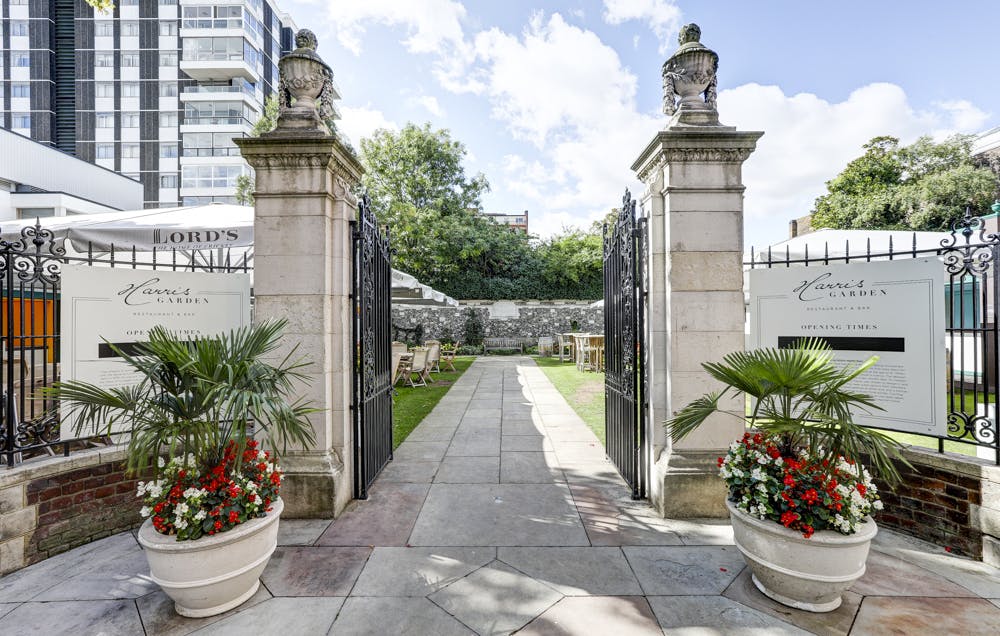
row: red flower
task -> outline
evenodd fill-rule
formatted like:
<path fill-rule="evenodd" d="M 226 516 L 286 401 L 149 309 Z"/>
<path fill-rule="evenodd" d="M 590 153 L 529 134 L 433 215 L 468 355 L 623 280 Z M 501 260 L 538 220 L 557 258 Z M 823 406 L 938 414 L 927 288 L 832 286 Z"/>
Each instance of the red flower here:
<path fill-rule="evenodd" d="M 234 524 L 237 523 L 238 519 L 238 515 L 237 511 L 234 510 L 230 510 L 228 518 L 230 523 Z"/>
<path fill-rule="evenodd" d="M 786 486 L 791 487 L 795 487 L 796 483 L 795 479 L 790 473 L 786 473 L 783 482 Z"/>
<path fill-rule="evenodd" d="M 807 504 L 811 505 L 815 504 L 819 497 L 818 493 L 814 488 L 810 488 L 805 491 L 802 498 Z"/>
<path fill-rule="evenodd" d="M 725 461 L 723 457 L 718 457 L 717 460 L 717 464 L 720 468 L 724 463 L 724 461 Z"/>
<path fill-rule="evenodd" d="M 221 529 L 223 525 L 221 521 L 220 520 L 216 520 L 213 525 L 214 529 L 217 530 L 221 530 Z"/>
<path fill-rule="evenodd" d="M 856 485 L 856 489 L 863 498 L 866 494 L 867 489 L 866 487 L 863 483 L 859 482 Z"/>
<path fill-rule="evenodd" d="M 798 514 L 790 511 L 787 511 L 782 514 L 780 519 L 782 524 L 786 527 L 790 527 L 794 523 L 800 518 Z"/>
<path fill-rule="evenodd" d="M 772 459 L 776 459 L 781 456 L 780 452 L 777 448 L 773 446 L 769 446 L 767 449 L 767 453 Z"/>
<path fill-rule="evenodd" d="M 801 464 L 793 458 L 785 458 L 784 462 L 786 469 L 790 471 L 793 470 L 797 470 L 801 468 Z"/>
<path fill-rule="evenodd" d="M 753 436 L 753 440 L 754 444 L 761 444 L 763 440 L 762 436 L 758 433 Z"/>
<path fill-rule="evenodd" d="M 804 538 L 810 538 L 814 533 L 814 528 L 809 525 L 803 525 L 802 528 Z"/>

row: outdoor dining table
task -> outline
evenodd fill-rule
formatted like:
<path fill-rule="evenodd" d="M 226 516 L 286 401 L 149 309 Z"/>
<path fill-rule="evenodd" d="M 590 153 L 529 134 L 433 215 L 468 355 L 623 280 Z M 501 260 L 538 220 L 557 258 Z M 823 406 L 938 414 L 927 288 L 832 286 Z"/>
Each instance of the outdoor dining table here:
<path fill-rule="evenodd" d="M 578 370 L 603 371 L 604 347 L 604 334 L 577 333 L 579 334 L 573 334 L 575 354 L 575 359 Z"/>

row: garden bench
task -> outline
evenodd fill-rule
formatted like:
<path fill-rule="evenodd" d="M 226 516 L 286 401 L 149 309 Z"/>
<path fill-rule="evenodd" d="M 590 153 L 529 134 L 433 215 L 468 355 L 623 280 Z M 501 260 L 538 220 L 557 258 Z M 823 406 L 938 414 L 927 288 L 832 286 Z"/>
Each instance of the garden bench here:
<path fill-rule="evenodd" d="M 516 349 L 523 353 L 523 345 L 519 338 L 499 338 L 493 337 L 491 338 L 485 338 L 483 341 L 484 354 L 491 350 L 503 350 Z"/>

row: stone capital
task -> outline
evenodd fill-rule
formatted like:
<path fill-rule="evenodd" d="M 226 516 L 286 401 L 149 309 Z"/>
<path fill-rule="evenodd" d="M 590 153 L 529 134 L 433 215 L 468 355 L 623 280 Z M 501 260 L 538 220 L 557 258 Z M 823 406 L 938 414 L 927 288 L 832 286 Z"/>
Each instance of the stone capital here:
<path fill-rule="evenodd" d="M 345 189 L 351 189 L 359 183 L 364 170 L 358 158 L 335 137 L 328 135 L 285 135 L 272 134 L 263 137 L 234 139 L 246 161 L 256 170 L 301 170 L 313 168 L 326 168 L 338 175 L 338 181 L 343 182 Z"/>
<path fill-rule="evenodd" d="M 712 127 L 676 127 L 661 131 L 650 141 L 631 167 L 641 181 L 647 184 L 656 179 L 657 172 L 669 163 L 743 163 L 756 148 L 756 142 L 764 133 L 756 131 L 738 131 L 731 127 L 722 126 Z"/>

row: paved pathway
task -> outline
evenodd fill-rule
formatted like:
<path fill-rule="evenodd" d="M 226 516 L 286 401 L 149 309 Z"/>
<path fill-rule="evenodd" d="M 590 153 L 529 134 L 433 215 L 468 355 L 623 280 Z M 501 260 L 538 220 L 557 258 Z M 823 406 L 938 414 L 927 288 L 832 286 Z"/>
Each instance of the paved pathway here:
<path fill-rule="evenodd" d="M 14 634 L 312 634 L 406 634 L 443 636 L 453 634 L 801 634 L 1000 634 L 1000 571 L 895 533 L 881 531 L 869 561 L 869 573 L 847 594 L 841 610 L 819 616 L 773 604 L 754 589 L 726 524 L 660 520 L 642 503 L 633 501 L 594 437 L 529 358 L 480 358 L 400 448 L 365 502 L 358 502 L 337 521 L 282 520 L 280 546 L 264 574 L 261 591 L 240 609 L 211 619 L 182 619 L 148 578 L 144 558 L 132 534 L 124 533 L 83 547 L 0 579 L 0 632 Z"/>

